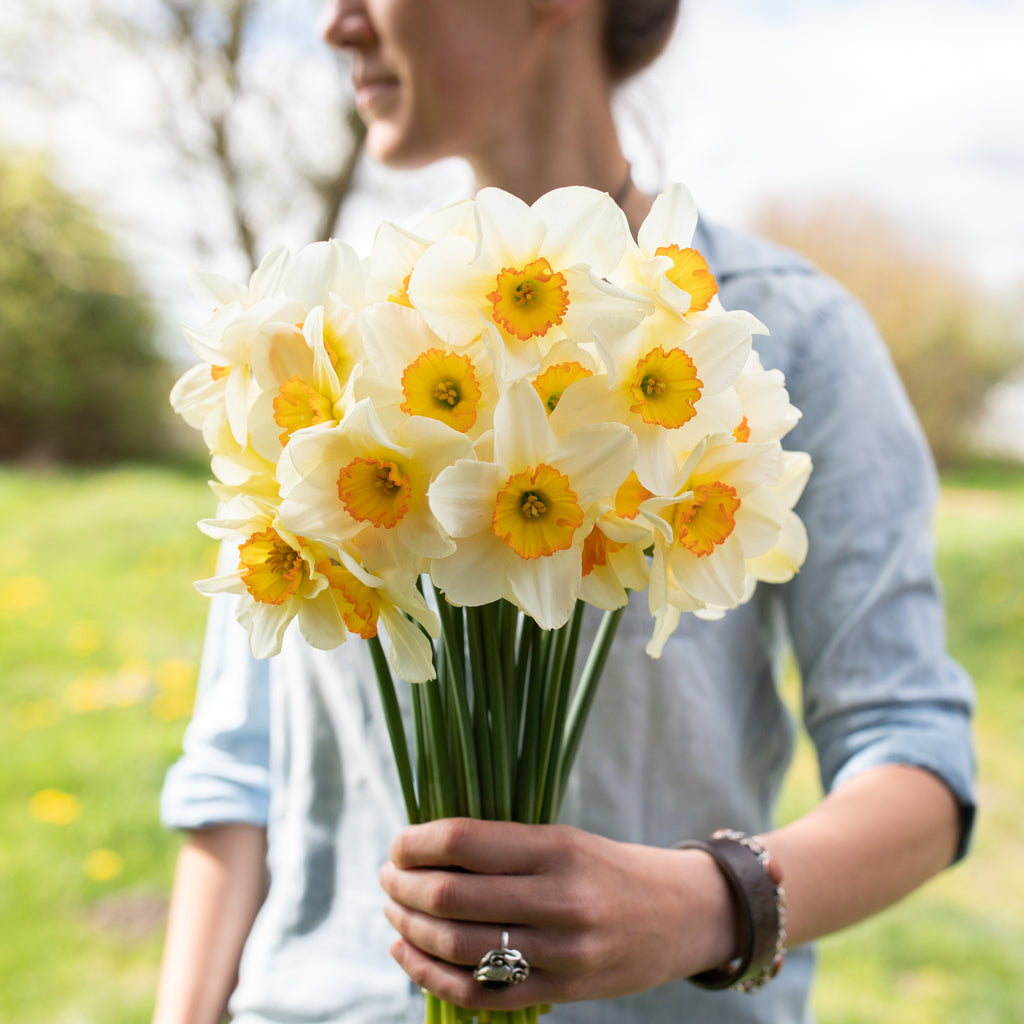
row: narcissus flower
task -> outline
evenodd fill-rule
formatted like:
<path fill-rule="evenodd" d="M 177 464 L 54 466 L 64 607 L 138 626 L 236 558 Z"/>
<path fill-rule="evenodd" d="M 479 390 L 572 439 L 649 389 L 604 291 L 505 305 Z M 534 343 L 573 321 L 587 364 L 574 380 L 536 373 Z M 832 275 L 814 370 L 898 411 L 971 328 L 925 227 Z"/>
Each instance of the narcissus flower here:
<path fill-rule="evenodd" d="M 698 449 L 692 455 L 685 484 L 675 497 L 654 497 L 644 502 L 644 509 L 656 512 L 672 530 L 670 539 L 656 534 L 648 605 L 658 622 L 649 652 L 657 656 L 665 639 L 674 629 L 680 613 L 707 608 L 730 608 L 747 598 L 747 562 L 769 552 L 780 540 L 787 511 L 771 489 L 780 482 L 783 468 L 782 450 L 778 443 L 752 445 L 726 441 Z"/>
<path fill-rule="evenodd" d="M 382 223 L 377 230 L 367 263 L 367 305 L 385 301 L 411 307 L 408 291 L 412 271 L 420 257 L 433 242 L 445 237 L 460 236 L 473 240 L 476 227 L 472 200 L 462 200 L 435 212 L 410 231 L 389 222 Z"/>
<path fill-rule="evenodd" d="M 764 368 L 757 352 L 752 350 L 742 373 L 735 383 L 735 389 L 743 411 L 743 416 L 733 429 L 733 436 L 739 441 L 757 443 L 779 440 L 791 430 L 800 419 L 800 411 L 790 402 L 783 375 L 779 370 L 769 370 Z"/>
<path fill-rule="evenodd" d="M 327 580 L 315 569 L 318 553 L 306 541 L 287 530 L 277 518 L 272 505 L 247 496 L 240 496 L 223 506 L 219 519 L 201 521 L 200 527 L 212 537 L 237 541 L 237 563 L 228 571 L 195 584 L 197 590 L 206 595 L 225 592 L 241 595 L 243 599 L 238 603 L 237 620 L 248 629 L 251 652 L 256 657 L 269 657 L 279 653 L 287 627 L 298 616 L 303 636 L 315 646 L 327 649 L 335 647 L 345 639 L 344 631 L 336 631 L 325 637 L 317 627 L 320 621 L 314 612 L 313 600 L 327 585 Z"/>
<path fill-rule="evenodd" d="M 446 237 L 422 254 L 411 276 L 408 293 L 411 302 L 435 332 L 458 350 L 472 344 L 483 335 L 493 349 L 502 375 L 514 380 L 534 371 L 547 351 L 562 338 L 587 340 L 596 319 L 603 319 L 623 330 L 639 321 L 650 308 L 646 300 L 610 286 L 604 279 L 618 264 L 628 233 L 624 215 L 607 195 L 583 188 L 563 188 L 544 195 L 531 206 L 498 189 L 482 189 L 475 201 L 477 224 L 475 244 L 464 237 Z"/>
<path fill-rule="evenodd" d="M 257 396 L 253 399 L 249 425 L 253 446 L 268 460 L 276 462 L 283 448 L 295 432 L 309 426 L 339 422 L 353 401 L 351 391 L 352 375 L 363 354 L 363 344 L 352 312 L 345 307 L 336 307 L 330 319 L 325 319 L 325 307 L 317 306 L 310 311 L 300 328 L 282 325 L 274 332 L 265 331 L 253 342 L 251 354 L 253 379 Z"/>
<path fill-rule="evenodd" d="M 290 529 L 336 546 L 353 545 L 356 550 L 387 545 L 393 564 L 410 564 L 414 559 L 442 557 L 454 550 L 454 544 L 435 519 L 427 502 L 427 491 L 432 480 L 445 467 L 473 453 L 469 439 L 441 422 L 423 417 L 400 417 L 385 424 L 368 399 L 358 402 L 340 424 L 332 427 L 312 427 L 295 435 L 283 453 L 278 468 L 282 499 L 280 518 Z"/>
<path fill-rule="evenodd" d="M 320 617 L 323 634 L 328 635 L 336 632 L 339 618 L 347 631 L 364 639 L 377 636 L 382 625 L 387 638 L 386 651 L 391 668 L 402 678 L 413 683 L 435 678 L 430 639 L 440 636 L 440 625 L 435 612 L 430 609 L 416 585 L 417 574 L 404 566 L 384 566 L 372 571 L 342 548 L 330 556 L 324 555 L 316 562 L 316 569 L 327 580 L 328 586 L 316 598 L 310 614 Z"/>
<path fill-rule="evenodd" d="M 608 373 L 577 381 L 565 389 L 556 416 L 570 420 L 583 414 L 628 425 L 639 441 L 637 473 L 643 484 L 656 493 L 674 492 L 679 487 L 677 451 L 688 452 L 708 435 L 730 431 L 742 418 L 742 408 L 731 385 L 737 379 L 751 348 L 750 326 L 731 318 L 717 318 L 695 329 L 673 313 L 654 314 L 625 338 L 611 344 L 598 334 L 597 346 Z"/>
<path fill-rule="evenodd" d="M 439 474 L 429 491 L 431 509 L 457 544 L 454 554 L 431 562 L 431 577 L 450 602 L 459 605 L 482 605 L 504 597 L 513 602 L 547 630 L 567 622 L 581 584 L 583 547 L 598 512 L 598 501 L 613 493 L 630 472 L 635 458 L 635 441 L 626 427 L 609 423 L 583 425 L 560 436 L 550 426 L 544 405 L 530 381 L 512 384 L 499 401 L 495 414 L 493 461 L 461 460 Z"/>
<path fill-rule="evenodd" d="M 367 356 L 363 372 L 355 386 L 356 398 L 371 398 L 376 409 L 383 415 L 396 411 L 409 415 L 434 419 L 474 439 L 490 428 L 497 396 L 490 356 L 481 343 L 456 352 L 429 329 L 414 309 L 391 303 L 381 303 L 364 310 L 360 318 L 360 331 L 366 346 Z"/>

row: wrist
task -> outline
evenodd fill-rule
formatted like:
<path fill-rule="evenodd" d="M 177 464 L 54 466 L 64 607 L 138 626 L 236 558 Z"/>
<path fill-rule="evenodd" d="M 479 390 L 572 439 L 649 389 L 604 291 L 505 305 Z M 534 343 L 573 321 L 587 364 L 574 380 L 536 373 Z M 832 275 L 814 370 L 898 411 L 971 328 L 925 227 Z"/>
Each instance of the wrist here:
<path fill-rule="evenodd" d="M 678 914 L 672 917 L 678 928 L 673 943 L 679 951 L 674 974 L 677 979 L 686 978 L 729 962 L 738 954 L 738 939 L 734 901 L 727 881 L 712 856 L 703 849 L 672 849 L 675 873 L 683 888 Z M 685 934 L 687 940 L 681 943 L 678 938 L 679 930 Z"/>
<path fill-rule="evenodd" d="M 744 992 L 754 991 L 775 976 L 781 967 L 784 955 L 786 912 L 781 869 L 759 838 L 727 829 L 717 831 L 706 841 L 689 841 L 678 844 L 677 849 L 704 851 L 710 856 L 729 890 L 735 925 L 733 955 L 720 961 L 719 965 L 689 976 L 689 980 L 701 987 L 712 989 L 735 988 Z"/>

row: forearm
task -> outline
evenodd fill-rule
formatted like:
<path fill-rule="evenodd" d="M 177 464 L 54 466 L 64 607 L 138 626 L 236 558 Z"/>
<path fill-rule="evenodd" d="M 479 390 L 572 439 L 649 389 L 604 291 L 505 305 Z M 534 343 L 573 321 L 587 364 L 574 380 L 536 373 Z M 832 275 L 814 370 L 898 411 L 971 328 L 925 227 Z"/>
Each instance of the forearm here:
<path fill-rule="evenodd" d="M 179 856 L 172 895 L 156 1006 L 152 1024 L 216 1024 L 223 1018 L 229 996 L 235 984 L 242 948 L 265 894 L 266 831 L 260 827 L 244 824 L 229 824 L 191 833 Z"/>
<path fill-rule="evenodd" d="M 902 765 L 884 765 L 852 778 L 801 819 L 763 836 L 765 844 L 783 868 L 787 907 L 788 945 L 795 946 L 847 926 L 893 904 L 952 862 L 959 837 L 959 815 L 955 799 L 943 782 L 927 771 Z"/>

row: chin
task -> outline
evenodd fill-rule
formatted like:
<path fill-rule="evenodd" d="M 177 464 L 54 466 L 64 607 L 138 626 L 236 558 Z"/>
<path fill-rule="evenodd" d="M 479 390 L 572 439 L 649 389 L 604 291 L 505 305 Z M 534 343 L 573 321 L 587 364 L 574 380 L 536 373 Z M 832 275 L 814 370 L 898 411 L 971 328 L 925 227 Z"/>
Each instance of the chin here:
<path fill-rule="evenodd" d="M 432 145 L 425 139 L 415 137 L 390 125 L 371 122 L 367 128 L 365 147 L 367 154 L 378 163 L 390 168 L 402 170 L 415 170 L 441 159 L 455 155 L 439 145 Z"/>

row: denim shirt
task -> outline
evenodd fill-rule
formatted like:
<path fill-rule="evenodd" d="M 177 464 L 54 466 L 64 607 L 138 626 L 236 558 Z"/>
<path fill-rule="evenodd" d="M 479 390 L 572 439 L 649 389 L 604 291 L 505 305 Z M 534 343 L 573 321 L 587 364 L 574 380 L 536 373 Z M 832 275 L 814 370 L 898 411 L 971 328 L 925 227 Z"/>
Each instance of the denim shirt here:
<path fill-rule="evenodd" d="M 925 442 L 878 333 L 856 302 L 799 256 L 730 230 L 702 226 L 694 243 L 710 261 L 726 308 L 747 308 L 771 328 L 771 337 L 754 339 L 764 364 L 784 371 L 793 403 L 804 413 L 785 445 L 811 453 L 815 469 L 797 509 L 809 532 L 809 553 L 802 571 L 785 586 L 762 586 L 752 601 L 713 623 L 686 616 L 657 661 L 643 653 L 652 625 L 643 594 L 632 600 L 623 617 L 568 790 L 561 820 L 612 838 L 666 847 L 726 825 L 754 833 L 772 828 L 774 805 L 793 750 L 793 726 L 775 687 L 786 651 L 793 650 L 802 678 L 803 718 L 818 753 L 825 792 L 873 766 L 897 762 L 925 768 L 946 782 L 962 806 L 962 854 L 972 822 L 971 684 L 946 652 L 943 607 L 934 573 L 931 522 L 938 485 Z M 253 660 L 228 595 L 213 597 L 195 715 L 186 733 L 183 756 L 168 772 L 161 805 L 167 825 L 195 829 L 229 821 L 268 825 L 269 891 L 246 944 L 232 1007 L 237 1024 L 423 1022 L 421 997 L 387 952 L 394 934 L 382 914 L 377 872 L 405 818 L 367 648 L 355 638 L 330 653 L 313 650 L 291 629 L 278 658 Z M 714 1019 L 729 1024 L 808 1024 L 813 950 L 792 950 L 779 977 L 754 995 L 706 992 L 681 981 L 613 1001 L 559 1005 L 544 1019 L 551 1024 L 657 1024 Z"/>

